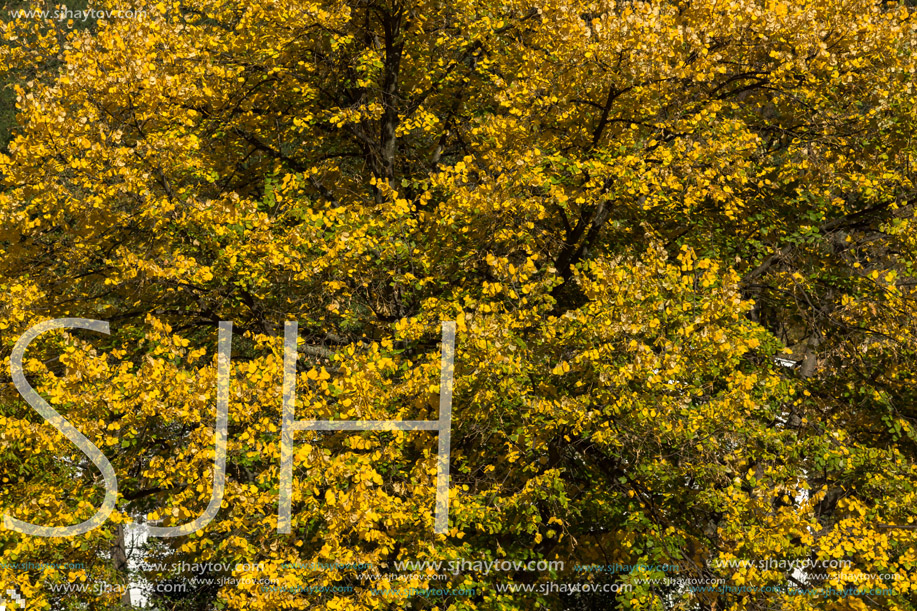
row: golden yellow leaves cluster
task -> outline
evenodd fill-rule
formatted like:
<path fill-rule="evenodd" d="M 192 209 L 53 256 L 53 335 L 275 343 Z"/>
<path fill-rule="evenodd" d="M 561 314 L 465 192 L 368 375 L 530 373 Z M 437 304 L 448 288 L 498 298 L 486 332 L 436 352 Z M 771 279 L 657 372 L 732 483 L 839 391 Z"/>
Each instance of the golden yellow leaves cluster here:
<path fill-rule="evenodd" d="M 60 333 L 35 344 L 25 364 L 33 385 L 111 458 L 122 484 L 118 510 L 108 525 L 72 541 L 42 540 L 0 530 L 0 560 L 40 558 L 87 564 L 82 573 L 0 571 L 0 589 L 13 584 L 41 609 L 62 604 L 45 585 L 63 581 L 122 582 L 129 577 L 105 561 L 122 522 L 183 523 L 200 514 L 210 498 L 214 429 L 216 324 L 234 321 L 226 497 L 217 519 L 197 535 L 147 547 L 148 558 L 264 565 L 231 576 L 275 579 L 275 590 L 239 583 L 184 598 L 188 609 L 411 609 L 420 602 L 372 595 L 371 587 L 344 570 L 285 570 L 291 564 L 359 562 L 384 569 L 397 560 L 507 557 L 589 563 L 678 564 L 686 576 L 720 575 L 736 586 L 839 585 L 869 574 L 897 574 L 885 608 L 911 610 L 914 591 L 917 339 L 915 333 L 914 143 L 917 25 L 909 7 L 863 0 L 628 2 L 574 0 L 418 2 L 168 0 L 149 7 L 144 19 L 104 19 L 82 25 L 0 14 L 0 69 L 16 92 L 17 129 L 0 152 L 0 356 L 33 324 L 64 315 L 110 320 L 112 337 Z M 303 433 L 296 438 L 293 534 L 276 534 L 283 326 L 296 319 L 302 329 L 297 400 L 301 417 L 345 420 L 436 419 L 440 320 L 458 321 L 449 535 L 432 536 L 436 441 L 423 432 Z M 102 494 L 81 456 L 29 410 L 4 376 L 0 390 L 0 510 L 37 523 L 66 525 L 91 516 Z M 605 577 L 634 587 L 630 592 L 569 602 L 587 608 L 825 609 L 876 606 L 864 596 L 802 597 L 774 592 L 735 595 L 666 590 L 627 574 Z M 494 591 L 492 576 L 461 572 L 448 580 L 374 586 L 478 588 L 483 594 L 434 602 L 441 609 L 523 609 L 562 604 Z M 826 578 L 753 568 L 713 571 L 710 562 L 762 558 L 844 559 L 856 567 Z M 150 581 L 179 580 L 189 575 L 163 569 L 145 574 Z M 83 599 L 86 608 L 111 608 L 115 595 Z M 98 0 L 98 9 L 128 8 L 119 0 Z M 356 587 L 349 594 L 295 588 Z M 551 578 L 509 573 L 504 581 Z"/>

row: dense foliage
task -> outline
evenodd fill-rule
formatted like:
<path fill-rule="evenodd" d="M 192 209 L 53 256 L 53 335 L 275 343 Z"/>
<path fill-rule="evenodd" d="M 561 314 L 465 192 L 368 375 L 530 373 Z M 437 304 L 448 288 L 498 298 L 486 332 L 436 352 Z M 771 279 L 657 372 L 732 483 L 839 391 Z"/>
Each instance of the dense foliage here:
<path fill-rule="evenodd" d="M 125 522 L 185 523 L 202 512 L 210 497 L 213 460 L 217 323 L 234 322 L 226 499 L 216 520 L 195 536 L 148 541 L 148 558 L 164 561 L 264 563 L 265 570 L 224 575 L 275 579 L 284 586 L 355 586 L 353 593 L 264 591 L 253 585 L 229 585 L 158 599 L 162 609 L 563 609 L 915 609 L 917 598 L 917 390 L 914 80 L 917 69 L 917 19 L 907 6 L 861 0 L 597 1 L 163 0 L 140 17 L 78 22 L 0 15 L 0 69 L 16 96 L 16 125 L 0 157 L 0 465 L 0 510 L 36 524 L 67 525 L 91 517 L 103 496 L 98 471 L 18 396 L 9 378 L 9 353 L 24 330 L 49 318 L 80 317 L 110 321 L 113 333 L 48 333 L 28 351 L 31 384 L 109 456 L 121 484 L 117 511 L 105 526 L 74 539 L 35 538 L 0 529 L 0 561 L 84 562 L 85 570 L 0 571 L 0 590 L 13 585 L 43 608 L 114 609 L 120 597 L 52 593 L 54 582 L 124 583 L 129 571 L 119 560 Z M 712 593 L 643 582 L 662 573 L 501 573 L 501 582 L 607 581 L 634 585 L 630 591 L 574 596 L 498 592 L 492 575 L 466 571 L 429 587 L 477 588 L 474 597 L 379 597 L 351 571 L 285 569 L 285 564 L 505 558 L 609 564 L 676 564 L 686 577 L 724 577 L 731 586 L 893 587 L 894 595 L 797 596 L 776 592 Z M 298 433 L 292 535 L 277 535 L 283 325 L 300 323 L 298 418 L 362 420 L 437 419 L 440 320 L 458 322 L 452 439 L 450 531 L 433 535 L 436 437 L 424 432 Z M 848 560 L 846 572 L 716 567 L 715 563 L 741 559 Z M 183 576 L 160 566 L 144 578 L 163 583 Z M 88 6 L 125 11 L 128 1 L 101 0 Z"/>

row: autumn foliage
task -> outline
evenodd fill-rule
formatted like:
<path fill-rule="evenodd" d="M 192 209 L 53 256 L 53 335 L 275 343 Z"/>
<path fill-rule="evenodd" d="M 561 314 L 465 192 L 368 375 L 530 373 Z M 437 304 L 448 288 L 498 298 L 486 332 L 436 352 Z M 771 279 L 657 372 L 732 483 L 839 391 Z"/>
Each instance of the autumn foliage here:
<path fill-rule="evenodd" d="M 54 594 L 48 583 L 126 583 L 130 569 L 118 561 L 125 523 L 183 524 L 205 510 L 213 481 L 217 323 L 233 321 L 226 498 L 215 521 L 194 536 L 147 541 L 150 560 L 263 564 L 265 570 L 215 575 L 273 579 L 282 587 L 353 587 L 302 594 L 240 583 L 158 600 L 161 609 L 787 609 L 914 609 L 917 603 L 917 301 L 916 142 L 917 15 L 905 4 L 859 0 L 727 0 L 664 1 L 508 0 L 166 0 L 154 5 L 98 0 L 98 9 L 145 8 L 145 18 L 78 22 L 0 13 L 0 68 L 16 102 L 14 127 L 0 160 L 0 511 L 37 524 L 69 525 L 92 516 L 103 495 L 97 470 L 21 399 L 8 376 L 11 347 L 26 329 L 49 318 L 78 317 L 110 321 L 112 334 L 50 333 L 32 345 L 26 363 L 31 384 L 111 459 L 120 482 L 118 509 L 104 526 L 74 539 L 35 538 L 0 529 L 0 592 L 14 585 L 39 609 L 109 609 L 130 603 L 119 595 Z M 457 321 L 449 534 L 433 535 L 436 437 L 426 432 L 297 433 L 292 535 L 277 534 L 283 331 L 288 319 L 300 324 L 298 418 L 352 420 L 437 419 L 441 320 Z M 372 582 L 372 587 L 476 588 L 476 595 L 433 598 L 379 596 L 351 570 L 289 570 L 291 564 L 463 559 L 566 560 L 566 573 L 458 573 L 448 581 Z M 570 573 L 574 564 L 678 564 L 683 578 L 722 578 L 747 593 L 700 592 L 643 581 L 664 573 Z M 569 596 L 499 592 L 495 584 L 553 581 L 630 584 L 630 591 Z M 849 561 L 851 568 L 810 572 L 716 565 L 759 559 Z M 764 586 L 888 588 L 892 594 L 796 596 Z M 16 571 L 2 564 L 31 561 L 84 563 L 84 570 Z M 152 583 L 188 577 L 162 568 L 142 575 Z"/>

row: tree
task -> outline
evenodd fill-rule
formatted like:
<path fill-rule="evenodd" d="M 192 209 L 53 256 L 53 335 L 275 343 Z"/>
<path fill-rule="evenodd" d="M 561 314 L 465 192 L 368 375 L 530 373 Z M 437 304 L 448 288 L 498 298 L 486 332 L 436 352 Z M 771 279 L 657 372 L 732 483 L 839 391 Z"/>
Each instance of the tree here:
<path fill-rule="evenodd" d="M 510 558 L 605 564 L 676 564 L 684 577 L 727 579 L 730 586 L 889 587 L 896 594 L 804 597 L 778 592 L 696 592 L 649 583 L 661 573 L 576 574 L 633 588 L 595 599 L 619 608 L 913 608 L 914 374 L 912 107 L 914 21 L 910 8 L 852 0 L 782 2 L 491 2 L 429 3 L 184 0 L 157 4 L 143 19 L 100 19 L 91 29 L 64 31 L 41 19 L 7 18 L 2 66 L 17 83 L 17 130 L 0 162 L 2 354 L 35 322 L 69 315 L 111 321 L 111 336 L 79 332 L 48 336 L 28 353 L 31 383 L 111 458 L 122 486 L 115 521 L 72 542 L 0 532 L 4 558 L 82 558 L 86 574 L 0 572 L 0 579 L 55 607 L 47 584 L 66 579 L 124 580 L 99 562 L 125 520 L 185 523 L 202 512 L 212 493 L 217 322 L 234 322 L 226 498 L 217 518 L 199 534 L 157 543 L 153 582 L 188 577 L 173 562 L 263 563 L 263 570 L 216 572 L 214 576 L 275 579 L 276 590 L 245 584 L 195 590 L 174 608 L 557 608 L 590 602 L 546 593 L 525 597 L 497 586 L 567 578 L 517 570 L 495 576 L 464 570 L 447 581 L 369 581 L 348 570 L 291 570 L 296 564 Z M 436 419 L 440 320 L 458 322 L 449 535 L 432 535 L 435 443 L 425 432 L 304 433 L 297 436 L 293 535 L 276 534 L 283 322 L 300 323 L 299 419 Z M 4 481 L 0 508 L 38 524 L 70 524 L 92 515 L 101 497 L 96 473 L 6 385 L 2 392 Z M 475 588 L 475 595 L 430 599 L 375 595 L 372 588 L 426 587 Z M 761 559 L 851 561 L 849 570 L 761 569 Z M 85 598 L 87 608 L 108 608 L 113 596 Z M 864 576 L 897 573 L 898 581 Z"/>

